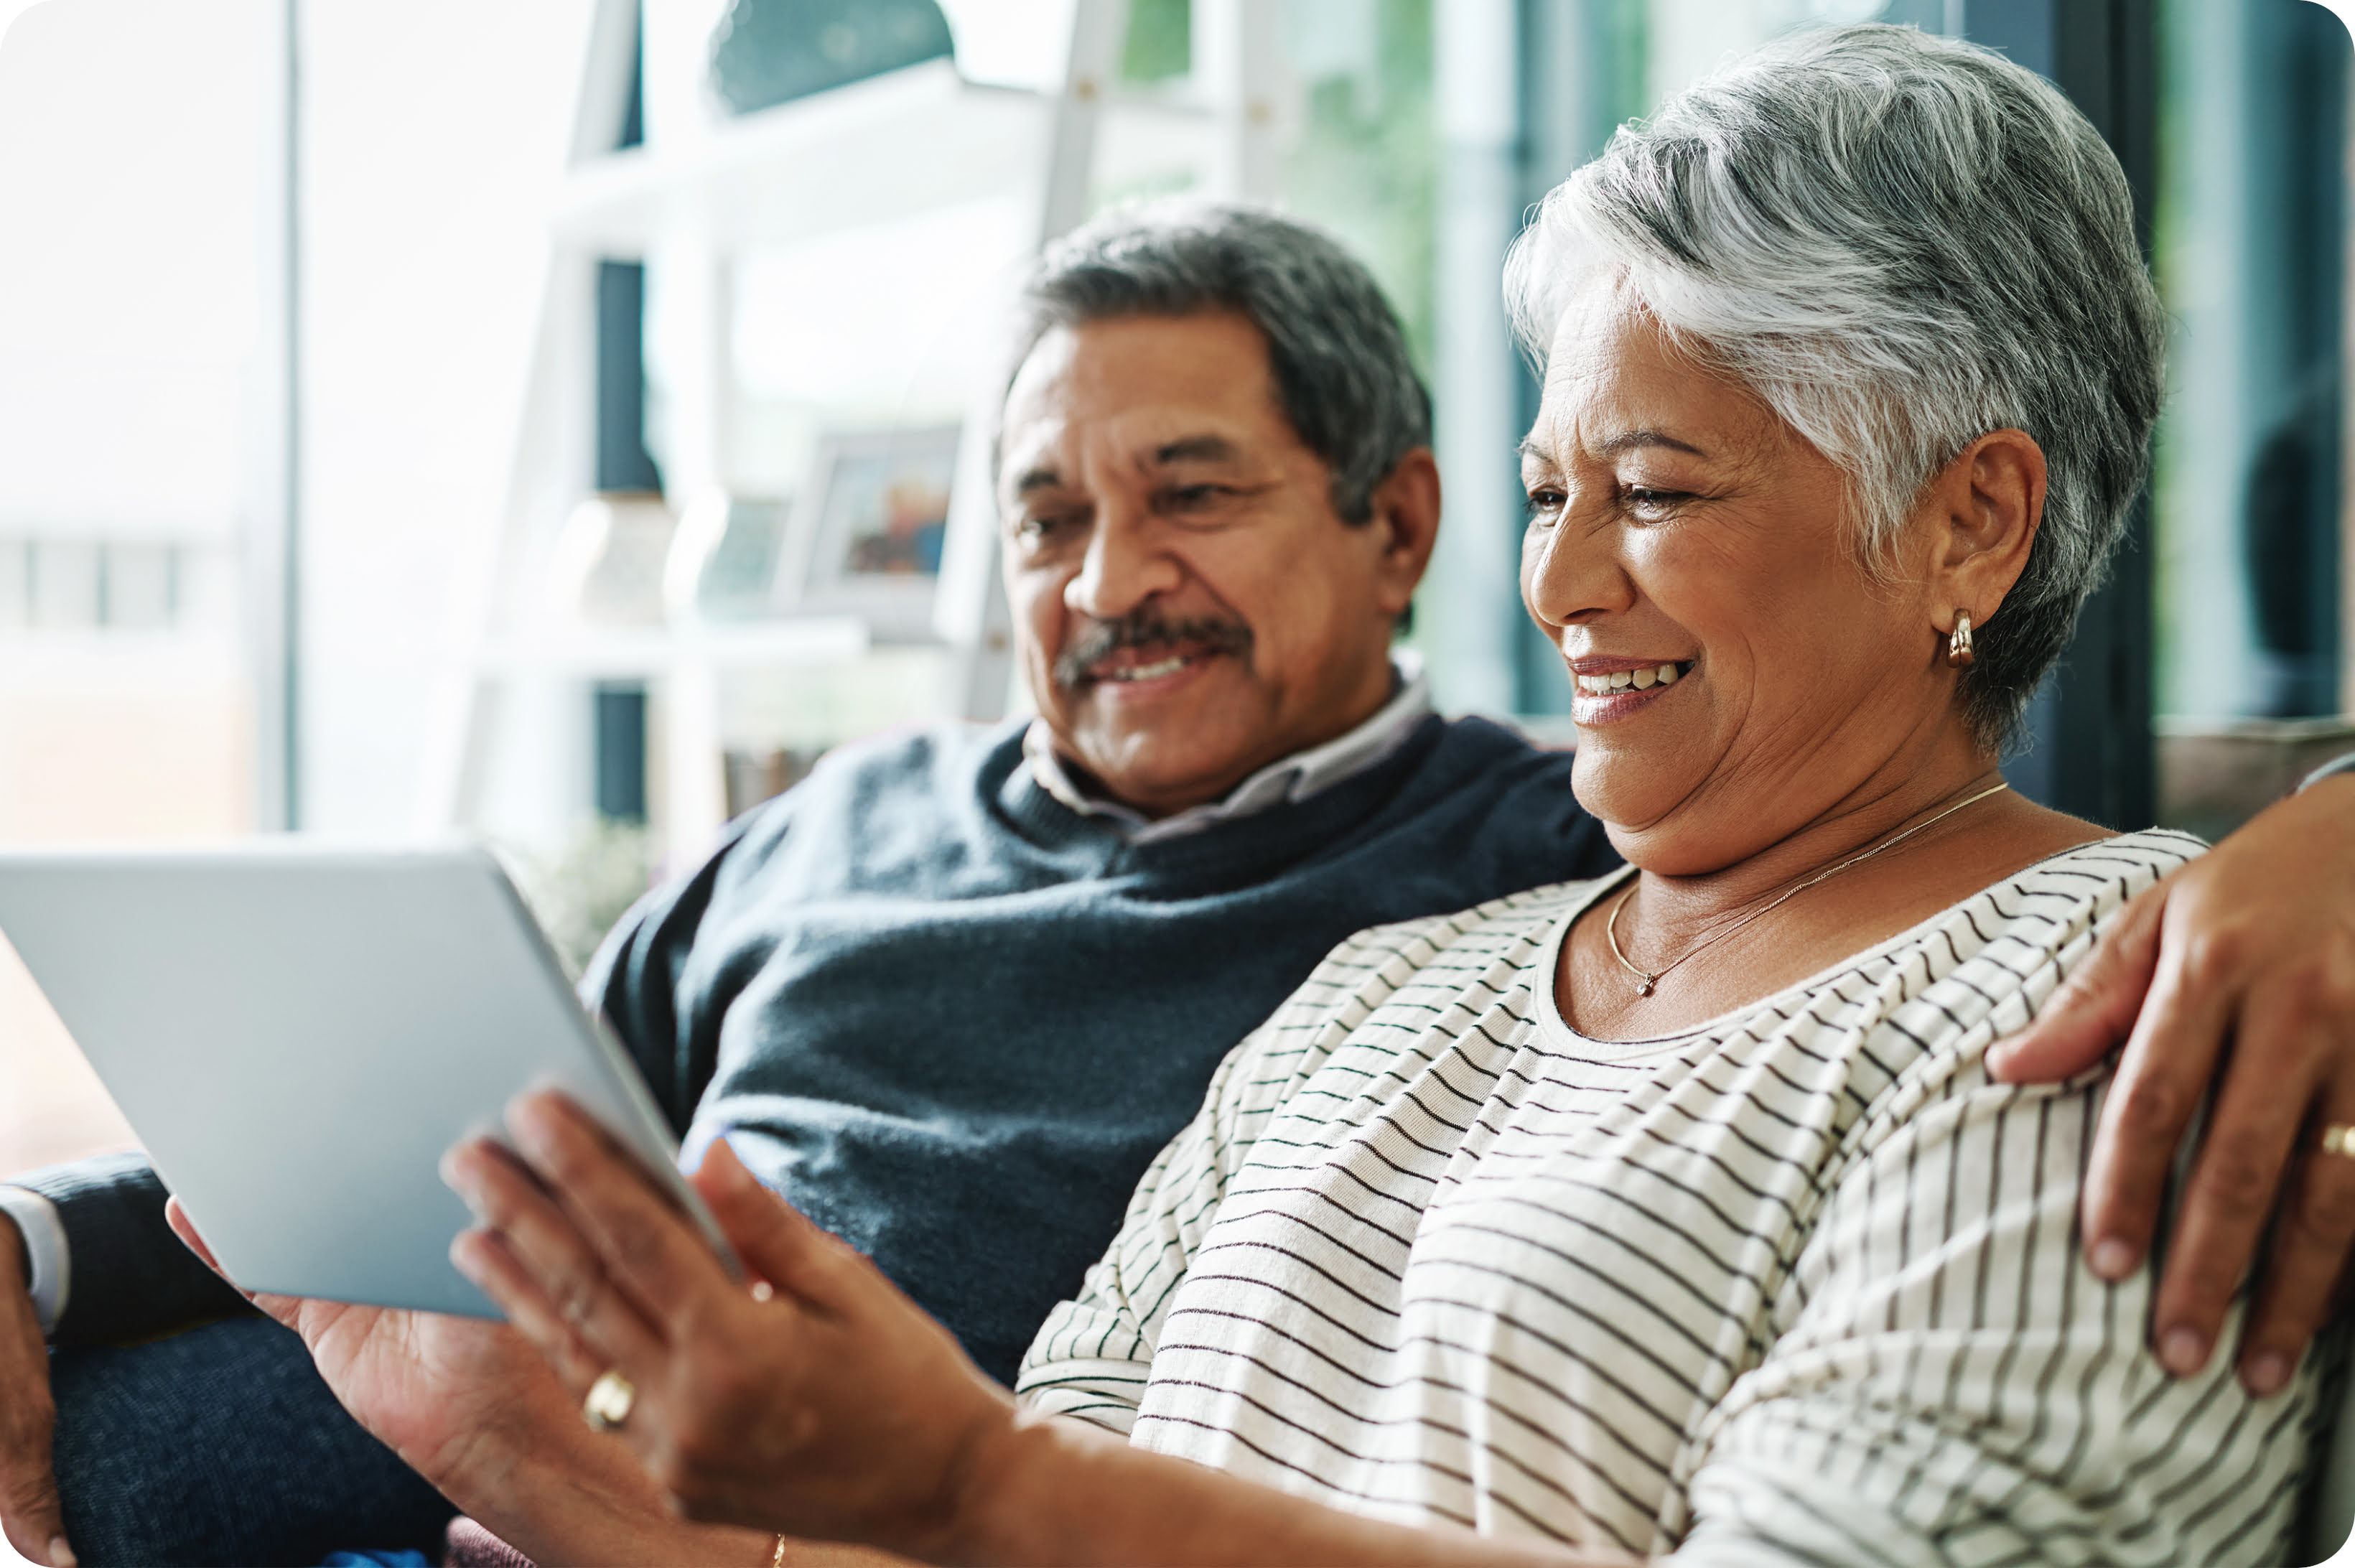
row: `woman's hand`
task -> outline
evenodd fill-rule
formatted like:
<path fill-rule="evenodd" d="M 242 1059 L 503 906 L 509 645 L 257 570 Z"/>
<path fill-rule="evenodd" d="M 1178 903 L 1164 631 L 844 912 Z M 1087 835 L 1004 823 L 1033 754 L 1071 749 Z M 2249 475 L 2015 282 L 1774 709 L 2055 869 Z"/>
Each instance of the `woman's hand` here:
<path fill-rule="evenodd" d="M 2355 1243 L 2355 1159 L 2320 1149 L 2325 1126 L 2355 1124 L 2355 777 L 2331 777 L 2268 809 L 2214 849 L 2138 897 L 2024 1033 L 1989 1051 L 1989 1071 L 2006 1082 L 2052 1081 L 2088 1069 L 2122 1040 L 2126 1045 L 2089 1163 L 2082 1211 L 2086 1255 L 2094 1271 L 2115 1280 L 2138 1268 L 2150 1249 L 2176 1152 L 2213 1082 L 2216 1095 L 2172 1237 L 2153 1312 L 2153 1344 L 2164 1364 L 2179 1375 L 2198 1371 L 2214 1350 L 2227 1311 L 2272 1225 L 2263 1279 L 2236 1353 L 2242 1380 L 2260 1396 L 2283 1388 L 2319 1323 Z"/>
<path fill-rule="evenodd" d="M 507 1115 L 521 1159 L 485 1139 L 458 1146 L 444 1173 L 485 1218 L 453 1244 L 453 1257 L 542 1349 L 576 1399 L 610 1369 L 631 1382 L 635 1395 L 617 1432 L 685 1513 L 803 1537 L 855 1541 L 927 1559 L 1087 1563 L 1487 1564 L 1487 1568 L 1582 1568 L 1604 1562 L 1547 1541 L 1487 1539 L 1451 1525 L 1418 1530 L 1346 1513 L 1200 1466 L 1135 1449 L 1115 1435 L 1075 1422 L 1019 1418 L 1010 1397 L 976 1371 L 952 1339 L 858 1253 L 757 1185 L 724 1144 L 715 1144 L 693 1180 L 754 1278 L 750 1286 L 732 1281 L 700 1234 L 623 1151 L 559 1094 L 522 1097 Z"/>
<path fill-rule="evenodd" d="M 608 1370 L 631 1383 L 635 1395 L 617 1434 L 686 1516 L 933 1557 L 953 1551 L 988 1445 L 1014 1429 L 1013 1401 L 975 1369 L 948 1333 L 908 1300 L 864 1258 L 759 1186 L 723 1143 L 716 1143 L 693 1180 L 752 1275 L 750 1285 L 732 1280 L 700 1233 L 630 1157 L 559 1093 L 523 1096 L 507 1114 L 518 1157 L 485 1139 L 460 1145 L 445 1159 L 444 1175 L 484 1221 L 453 1243 L 453 1259 L 540 1349 L 576 1401 Z"/>

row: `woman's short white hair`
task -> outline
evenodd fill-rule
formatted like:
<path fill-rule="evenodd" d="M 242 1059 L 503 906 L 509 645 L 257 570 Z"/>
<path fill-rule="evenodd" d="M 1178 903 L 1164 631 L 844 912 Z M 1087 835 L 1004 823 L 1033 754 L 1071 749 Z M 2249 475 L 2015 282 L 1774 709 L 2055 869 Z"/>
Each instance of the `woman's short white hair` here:
<path fill-rule="evenodd" d="M 1570 294 L 1590 279 L 1615 276 L 1684 351 L 1740 379 L 1849 476 L 1858 540 L 1868 560 L 1881 561 L 1923 485 L 1982 433 L 2023 429 L 2044 449 L 2050 478 L 2041 525 L 2021 579 L 1986 630 L 1961 688 L 1967 717 L 1990 746 L 2008 737 L 2042 675 L 2065 647 L 2142 485 L 2162 388 L 2163 312 L 2141 260 L 2124 171 L 2096 131 L 2049 81 L 1983 48 L 1898 27 L 1870 25 L 1799 34 L 1760 49 L 1618 132 L 1603 155 L 1552 191 L 1514 248 L 1506 271 L 1506 297 L 1523 343 L 1541 365 Z"/>

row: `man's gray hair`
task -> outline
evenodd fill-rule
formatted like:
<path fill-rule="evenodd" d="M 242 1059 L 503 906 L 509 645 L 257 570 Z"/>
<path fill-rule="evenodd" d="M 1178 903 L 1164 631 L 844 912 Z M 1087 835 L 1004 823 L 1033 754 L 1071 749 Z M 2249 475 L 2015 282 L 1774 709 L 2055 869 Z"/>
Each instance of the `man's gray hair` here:
<path fill-rule="evenodd" d="M 1430 399 L 1411 361 L 1400 321 L 1370 274 L 1331 237 L 1305 224 L 1250 206 L 1168 198 L 1115 208 L 1049 245 L 1024 287 L 1018 309 L 1013 363 L 1018 368 L 1046 332 L 1126 315 L 1179 316 L 1207 311 L 1231 311 L 1252 321 L 1264 336 L 1278 403 L 1300 440 L 1330 468 L 1332 505 L 1345 521 L 1363 524 L 1370 516 L 1370 494 L 1409 452 L 1431 442 Z"/>
<path fill-rule="evenodd" d="M 2098 583 L 2147 472 L 2149 433 L 2162 398 L 2163 312 L 2141 260 L 2124 171 L 2094 129 L 2050 82 L 1982 48 L 1897 27 L 1870 25 L 1801 34 L 1768 46 L 1678 95 L 1648 122 L 1623 127 L 1600 157 L 1552 191 L 1508 261 L 1506 294 L 1522 341 L 1541 364 L 1570 294 L 1589 280 L 1616 276 L 1680 348 L 1741 380 L 1847 475 L 1863 557 L 1879 568 L 1923 486 L 1982 433 L 2023 429 L 2045 452 L 2050 477 L 2041 524 L 2022 576 L 1983 635 L 1960 688 L 1966 716 L 1990 747 L 2009 737 L 2040 677 L 2067 645 L 2080 605 Z"/>

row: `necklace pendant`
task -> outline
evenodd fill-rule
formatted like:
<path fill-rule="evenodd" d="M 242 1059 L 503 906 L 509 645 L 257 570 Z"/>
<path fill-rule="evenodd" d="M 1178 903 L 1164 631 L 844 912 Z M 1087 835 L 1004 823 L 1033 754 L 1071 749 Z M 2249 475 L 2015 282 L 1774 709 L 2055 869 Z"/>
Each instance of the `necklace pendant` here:
<path fill-rule="evenodd" d="M 1654 977 L 1646 976 L 1637 987 L 1639 997 L 1649 997 L 1654 994 L 1656 983 Z"/>

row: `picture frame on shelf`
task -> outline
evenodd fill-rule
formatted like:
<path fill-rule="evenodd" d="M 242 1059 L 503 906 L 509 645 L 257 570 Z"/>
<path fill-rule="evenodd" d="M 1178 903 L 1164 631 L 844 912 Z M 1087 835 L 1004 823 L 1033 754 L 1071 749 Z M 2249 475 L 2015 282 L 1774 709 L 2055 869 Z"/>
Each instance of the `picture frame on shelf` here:
<path fill-rule="evenodd" d="M 783 569 L 790 502 L 759 497 L 732 496 L 729 504 L 726 523 L 698 579 L 696 601 L 698 613 L 708 620 L 728 622 L 758 620 L 775 612 L 776 583 Z"/>
<path fill-rule="evenodd" d="M 774 588 L 774 609 L 782 614 L 859 614 L 878 640 L 923 640 L 930 635 L 959 435 L 958 426 L 943 426 L 836 433 L 819 443 L 804 492 L 786 515 L 788 538 Z"/>

